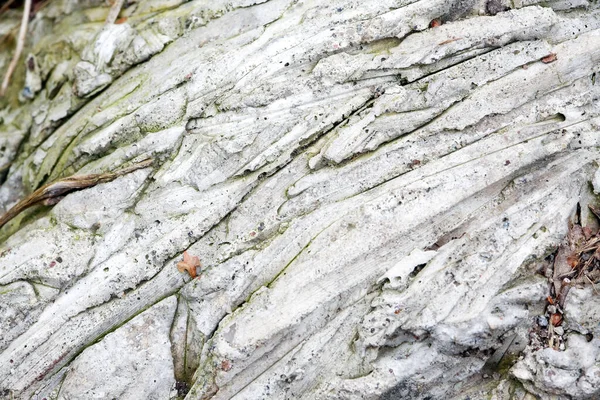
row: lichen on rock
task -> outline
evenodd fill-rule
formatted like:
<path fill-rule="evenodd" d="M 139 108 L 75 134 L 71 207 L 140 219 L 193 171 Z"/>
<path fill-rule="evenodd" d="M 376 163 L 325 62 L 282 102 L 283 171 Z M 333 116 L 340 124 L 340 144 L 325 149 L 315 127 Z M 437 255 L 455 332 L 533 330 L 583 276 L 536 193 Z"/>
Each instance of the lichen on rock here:
<path fill-rule="evenodd" d="M 598 396 L 597 295 L 590 284 L 571 288 L 563 330 L 565 351 L 535 347 L 530 339 L 533 327 L 551 323 L 543 314 L 549 278 L 539 271 L 563 241 L 576 209 L 597 200 L 600 114 L 600 7 L 594 2 L 387 0 L 373 2 L 268 0 L 212 1 L 127 1 L 115 24 L 104 24 L 109 6 L 103 1 L 50 1 L 32 14 L 26 50 L 5 98 L 0 99 L 0 211 L 4 212 L 42 185 L 73 175 L 110 172 L 152 157 L 154 164 L 103 184 L 71 193 L 55 205 L 34 206 L 0 230 L 0 397 L 81 398 L 85 397 L 218 399 L 295 398 L 317 399 L 538 398 Z M 177 270 L 184 254 L 197 256 L 203 265 L 198 278 Z M 0 32 L 15 28 L 19 9 L 11 9 Z M 9 46 L 0 49 L 0 66 L 8 61 Z"/>

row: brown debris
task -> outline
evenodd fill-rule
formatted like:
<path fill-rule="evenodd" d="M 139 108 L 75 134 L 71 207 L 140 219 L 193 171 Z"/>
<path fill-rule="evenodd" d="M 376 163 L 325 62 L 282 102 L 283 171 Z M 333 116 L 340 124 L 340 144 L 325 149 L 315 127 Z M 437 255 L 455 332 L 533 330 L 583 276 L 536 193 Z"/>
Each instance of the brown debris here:
<path fill-rule="evenodd" d="M 232 366 L 231 362 L 228 360 L 226 359 L 221 362 L 221 370 L 222 370 L 226 372 L 230 370 L 231 370 Z"/>
<path fill-rule="evenodd" d="M 546 64 L 553 62 L 557 60 L 557 55 L 554 53 L 552 53 L 542 58 L 541 61 Z"/>
<path fill-rule="evenodd" d="M 560 291 L 557 296 L 558 304 L 561 308 L 564 308 L 565 306 L 566 297 L 571 287 L 570 283 L 572 282 L 567 278 L 564 278 L 561 285 Z"/>
<path fill-rule="evenodd" d="M 592 285 L 595 294 L 599 294 L 594 285 L 600 280 L 600 232 L 595 224 L 589 224 L 582 226 L 581 210 L 578 205 L 575 221 L 569 221 L 568 232 L 564 241 L 557 250 L 545 274 L 551 283 L 550 294 L 546 299 L 547 302 L 544 315 L 536 316 L 536 324 L 530 333 L 531 343 L 534 347 L 549 347 L 556 350 L 564 350 L 566 337 L 563 335 L 572 329 L 568 323 L 564 323 L 567 296 L 572 286 Z M 600 208 L 590 205 L 589 209 L 600 219 Z"/>
<path fill-rule="evenodd" d="M 589 272 L 594 269 L 600 269 L 600 264 L 594 255 L 600 246 L 600 237 L 597 236 L 598 232 L 590 232 L 586 233 L 583 227 L 578 223 L 570 222 L 567 237 L 567 242 L 559 247 L 554 263 L 553 283 L 554 287 L 554 293 L 560 303 L 564 303 L 565 292 L 562 297 L 560 295 L 564 288 L 569 286 L 572 279 L 574 283 L 581 283 L 584 279 L 578 279 L 582 277 L 584 271 Z"/>
<path fill-rule="evenodd" d="M 188 252 L 184 250 L 183 257 L 183 261 L 178 263 L 177 266 L 178 270 L 181 272 L 187 271 L 191 278 L 194 279 L 197 275 L 196 268 L 201 266 L 198 256 L 190 256 Z"/>
<path fill-rule="evenodd" d="M 112 181 L 117 178 L 137 170 L 151 166 L 154 161 L 150 159 L 145 160 L 122 169 L 112 172 L 98 174 L 76 175 L 61 179 L 52 183 L 44 185 L 20 201 L 7 211 L 4 215 L 0 216 L 0 228 L 26 209 L 39 205 L 52 205 L 56 204 L 69 193 Z"/>
<path fill-rule="evenodd" d="M 562 315 L 558 313 L 553 313 L 550 319 L 551 324 L 555 327 L 560 325 L 562 322 Z"/>
<path fill-rule="evenodd" d="M 438 27 L 442 25 L 442 23 L 440 19 L 434 19 L 430 22 L 429 27 L 432 28 Z"/>

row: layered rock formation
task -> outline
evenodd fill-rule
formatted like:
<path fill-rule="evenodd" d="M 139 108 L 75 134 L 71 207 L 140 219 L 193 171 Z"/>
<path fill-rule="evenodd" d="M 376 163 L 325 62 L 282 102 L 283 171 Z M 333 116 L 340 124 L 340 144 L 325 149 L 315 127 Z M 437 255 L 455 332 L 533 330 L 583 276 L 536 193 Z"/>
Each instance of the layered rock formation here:
<path fill-rule="evenodd" d="M 565 309 L 565 351 L 530 345 L 530 333 L 544 312 L 551 285 L 539 270 L 550 263 L 579 207 L 581 224 L 595 228 L 598 224 L 585 206 L 596 203 L 600 112 L 600 5 L 590 1 L 487 0 L 267 1 L 140 0 L 127 3 L 115 25 L 103 23 L 109 9 L 104 1 L 53 0 L 36 12 L 30 24 L 26 52 L 0 108 L 0 166 L 3 172 L 0 207 L 3 212 L 43 184 L 68 176 L 112 171 L 151 157 L 155 164 L 108 182 L 70 194 L 54 206 L 34 206 L 0 230 L 0 394 L 8 398 L 364 399 L 535 398 L 592 398 L 600 396 L 598 298 L 592 285 L 572 287 Z M 177 268 L 185 251 L 201 260 L 201 272 L 195 280 Z M 13 33 L 21 16 L 12 9 L 0 29 Z M 8 65 L 11 47 L 2 48 L 0 65 Z"/>

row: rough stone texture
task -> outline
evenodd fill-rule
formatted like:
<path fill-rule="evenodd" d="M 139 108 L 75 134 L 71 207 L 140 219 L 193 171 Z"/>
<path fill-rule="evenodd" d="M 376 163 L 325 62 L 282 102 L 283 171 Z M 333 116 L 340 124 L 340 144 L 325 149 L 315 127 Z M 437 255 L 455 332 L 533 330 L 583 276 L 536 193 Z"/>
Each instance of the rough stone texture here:
<path fill-rule="evenodd" d="M 172 358 L 170 348 L 169 332 L 177 303 L 175 297 L 171 296 L 136 317 L 85 350 L 71 362 L 70 366 L 66 371 L 58 394 L 60 398 L 95 398 L 100 399 L 117 398 L 162 399 L 168 398 L 171 390 L 175 385 Z"/>
<path fill-rule="evenodd" d="M 594 223 L 584 205 L 597 201 L 600 134 L 600 5 L 592 1 L 344 0 L 128 1 L 117 26 L 103 24 L 108 9 L 104 1 L 52 0 L 32 18 L 27 48 L 7 97 L 0 101 L 0 212 L 43 184 L 71 174 L 105 172 L 152 156 L 157 162 L 151 167 L 67 196 L 55 206 L 31 208 L 0 230 L 0 395 L 9 398 L 143 398 L 466 399 L 598 398 L 599 394 L 598 297 L 591 287 L 573 288 L 566 307 L 567 349 L 562 352 L 528 346 L 529 331 L 544 308 L 549 282 L 536 272 L 562 241 L 579 202 L 587 224 Z M 176 268 L 185 250 L 202 260 L 202 276 L 192 280 Z M 0 33 L 12 30 L 20 17 L 14 9 L 0 25 Z M 9 62 L 9 47 L 0 51 L 0 68 Z M 118 370 L 115 381 L 102 378 Z"/>

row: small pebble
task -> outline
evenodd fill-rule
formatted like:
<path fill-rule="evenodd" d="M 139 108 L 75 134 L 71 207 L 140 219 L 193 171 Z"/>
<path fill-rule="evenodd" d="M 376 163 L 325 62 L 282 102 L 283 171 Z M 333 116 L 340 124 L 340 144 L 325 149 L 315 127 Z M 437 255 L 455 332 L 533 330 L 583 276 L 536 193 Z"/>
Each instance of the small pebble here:
<path fill-rule="evenodd" d="M 28 99 L 32 99 L 34 96 L 34 95 L 30 88 L 26 86 L 26 88 L 25 86 L 21 92 L 22 96 Z"/>
<path fill-rule="evenodd" d="M 564 328 L 560 327 L 556 327 L 555 326 L 554 331 L 557 335 L 563 335 L 564 333 Z"/>
<path fill-rule="evenodd" d="M 566 350 L 564 349 L 566 348 L 564 343 L 562 343 L 559 345 L 559 349 L 562 351 Z"/>
<path fill-rule="evenodd" d="M 557 313 L 556 312 L 556 306 L 552 305 L 550 305 L 547 307 L 547 311 L 551 314 Z"/>
<path fill-rule="evenodd" d="M 537 320 L 537 324 L 541 327 L 547 327 L 548 325 L 548 319 L 546 317 L 542 316 L 538 316 Z"/>

